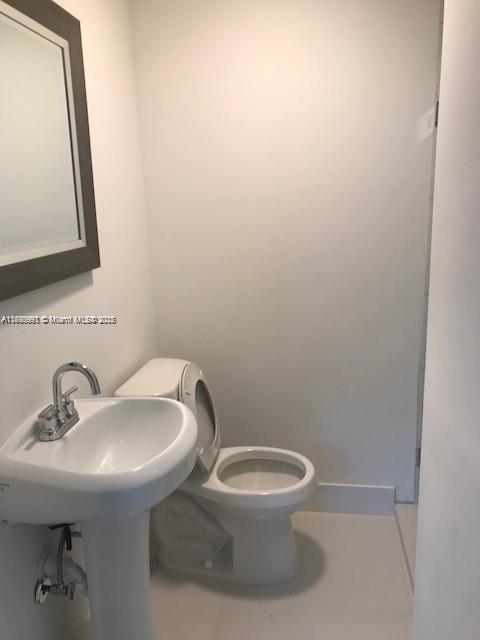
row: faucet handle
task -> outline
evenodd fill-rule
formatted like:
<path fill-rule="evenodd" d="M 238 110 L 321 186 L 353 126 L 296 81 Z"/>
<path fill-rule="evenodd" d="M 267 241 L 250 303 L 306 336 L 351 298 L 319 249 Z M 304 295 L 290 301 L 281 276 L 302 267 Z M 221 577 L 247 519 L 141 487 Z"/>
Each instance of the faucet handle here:
<path fill-rule="evenodd" d="M 37 418 L 42 421 L 47 421 L 52 419 L 55 413 L 55 408 L 53 404 L 50 404 L 42 410 L 38 415 Z"/>
<path fill-rule="evenodd" d="M 71 397 L 72 394 L 78 390 L 78 386 L 73 386 L 67 390 L 68 391 L 63 392 L 61 397 L 63 405 L 67 414 L 69 418 L 73 416 L 77 413 L 73 399 Z"/>
<path fill-rule="evenodd" d="M 62 393 L 62 398 L 64 402 L 70 402 L 71 400 L 70 396 L 79 389 L 78 386 L 72 386 L 72 387 L 68 389 L 68 390 Z"/>
<path fill-rule="evenodd" d="M 43 436 L 40 435 L 41 434 L 46 434 L 44 437 L 48 439 L 55 431 L 57 418 L 56 417 L 56 409 L 54 404 L 49 404 L 38 414 L 36 423 L 36 427 L 41 440 Z"/>

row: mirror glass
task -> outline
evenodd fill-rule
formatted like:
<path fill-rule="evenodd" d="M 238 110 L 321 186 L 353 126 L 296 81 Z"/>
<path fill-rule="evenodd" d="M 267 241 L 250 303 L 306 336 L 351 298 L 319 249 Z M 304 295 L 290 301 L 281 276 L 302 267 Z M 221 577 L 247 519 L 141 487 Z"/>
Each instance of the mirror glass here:
<path fill-rule="evenodd" d="M 48 29 L 0 1 L 0 253 L 0 266 L 83 246 L 83 215 L 81 209 L 81 187 L 78 170 L 78 158 L 69 56 L 68 42 Z"/>

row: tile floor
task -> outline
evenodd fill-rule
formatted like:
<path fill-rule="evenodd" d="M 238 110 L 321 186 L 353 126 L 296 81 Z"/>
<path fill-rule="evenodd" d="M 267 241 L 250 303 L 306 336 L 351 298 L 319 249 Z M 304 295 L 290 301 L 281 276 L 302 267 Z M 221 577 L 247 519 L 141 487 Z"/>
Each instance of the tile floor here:
<path fill-rule="evenodd" d="M 396 510 L 400 531 L 404 546 L 408 568 L 411 574 L 412 588 L 414 583 L 415 575 L 416 544 L 417 530 L 418 505 L 408 504 L 396 504 Z"/>
<path fill-rule="evenodd" d="M 402 551 L 394 517 L 303 512 L 294 515 L 300 558 L 300 571 L 295 579 L 285 584 L 269 587 L 255 587 L 225 583 L 155 569 L 152 578 L 152 599 L 158 639 L 185 640 L 410 640 L 411 599 L 408 581 L 402 558 Z"/>

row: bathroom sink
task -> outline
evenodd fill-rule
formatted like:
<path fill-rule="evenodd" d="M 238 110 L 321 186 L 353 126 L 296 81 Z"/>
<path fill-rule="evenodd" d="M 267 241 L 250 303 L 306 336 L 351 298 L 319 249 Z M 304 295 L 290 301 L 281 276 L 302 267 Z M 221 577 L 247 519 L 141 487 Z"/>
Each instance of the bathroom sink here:
<path fill-rule="evenodd" d="M 186 406 L 169 398 L 94 398 L 75 401 L 80 417 L 79 422 L 59 440 L 44 442 L 38 441 L 35 423 L 38 412 L 21 424 L 0 450 L 0 521 L 34 524 L 50 524 L 62 522 L 79 522 L 128 516 L 148 510 L 172 492 L 187 478 L 195 463 L 197 428 L 194 416 Z"/>

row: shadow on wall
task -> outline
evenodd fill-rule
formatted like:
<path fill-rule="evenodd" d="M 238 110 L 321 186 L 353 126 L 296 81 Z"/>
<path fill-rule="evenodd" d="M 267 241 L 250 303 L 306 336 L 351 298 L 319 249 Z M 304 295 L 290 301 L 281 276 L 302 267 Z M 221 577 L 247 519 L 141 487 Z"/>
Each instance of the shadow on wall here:
<path fill-rule="evenodd" d="M 324 552 L 315 540 L 306 534 L 297 531 L 295 534 L 299 559 L 299 569 L 296 577 L 284 583 L 273 585 L 248 585 L 206 577 L 179 573 L 157 566 L 153 568 L 152 579 L 162 582 L 166 589 L 173 589 L 184 582 L 195 582 L 201 585 L 206 589 L 221 594 L 226 594 L 238 598 L 276 599 L 289 597 L 294 594 L 305 592 L 312 588 L 321 578 L 325 572 L 326 566 L 326 557 Z"/>

